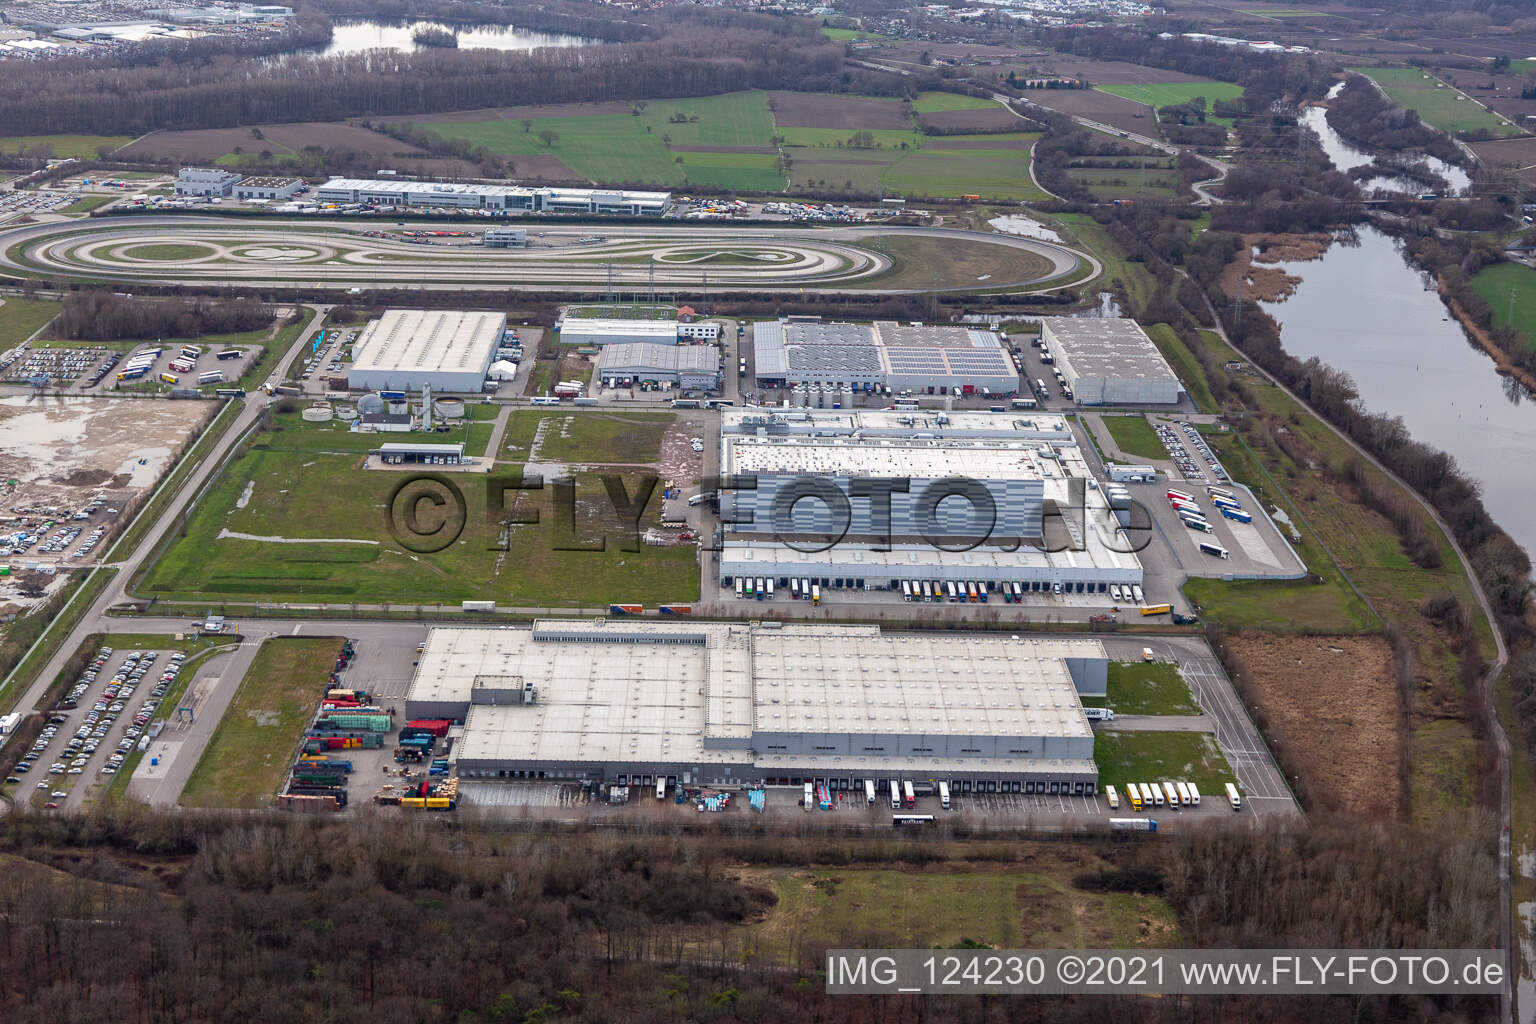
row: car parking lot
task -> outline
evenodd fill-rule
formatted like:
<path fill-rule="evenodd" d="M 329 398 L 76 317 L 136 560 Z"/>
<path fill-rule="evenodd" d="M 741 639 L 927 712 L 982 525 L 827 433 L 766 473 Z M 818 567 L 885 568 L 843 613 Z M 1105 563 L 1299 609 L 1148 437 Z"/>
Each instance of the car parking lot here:
<path fill-rule="evenodd" d="M 1194 482 L 1205 482 L 1209 480 L 1221 483 L 1229 482 L 1228 475 L 1193 423 L 1186 421 L 1164 421 L 1149 417 L 1149 422 L 1184 480 Z"/>
<path fill-rule="evenodd" d="M 51 810 L 65 806 L 69 798 L 95 782 L 109 783 L 135 748 L 144 749 L 159 726 L 161 703 L 179 678 L 186 655 L 180 651 L 115 650 L 110 646 L 101 648 L 50 715 L 46 727 L 6 781 L 14 787 L 12 796 L 19 797 L 32 785 L 32 803 Z"/>
<path fill-rule="evenodd" d="M 46 377 L 47 386 L 55 387 L 86 378 L 115 357 L 114 351 L 100 347 L 36 348 L 30 347 L 17 352 L 10 362 L 0 368 L 0 380 L 16 383 L 35 383 Z"/>
<path fill-rule="evenodd" d="M 48 189 L 15 191 L 0 193 L 0 217 L 9 214 L 29 214 L 53 212 L 70 205 L 80 199 L 83 193 L 78 189 L 54 190 Z"/>

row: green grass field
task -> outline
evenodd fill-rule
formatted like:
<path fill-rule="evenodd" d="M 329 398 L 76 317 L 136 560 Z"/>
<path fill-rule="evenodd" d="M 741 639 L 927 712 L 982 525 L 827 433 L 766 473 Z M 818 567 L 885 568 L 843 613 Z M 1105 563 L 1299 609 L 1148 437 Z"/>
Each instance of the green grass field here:
<path fill-rule="evenodd" d="M 765 920 L 748 927 L 748 943 L 761 956 L 780 962 L 796 962 L 800 951 L 824 946 L 897 944 L 928 948 L 955 948 L 967 941 L 1000 948 L 1133 947 L 1177 939 L 1177 916 L 1161 898 L 1134 894 L 1086 892 L 1072 887 L 1068 879 L 1083 866 L 1024 870 L 1011 866 L 970 866 L 963 870 L 782 869 L 764 873 L 754 880 L 769 886 L 778 898 Z"/>
<path fill-rule="evenodd" d="M 1148 326 L 1146 332 L 1161 353 L 1169 362 L 1187 392 L 1202 412 L 1217 412 L 1217 404 L 1212 393 L 1204 370 L 1170 325 L 1165 323 Z"/>
<path fill-rule="evenodd" d="M 1098 731 L 1094 737 L 1094 757 L 1100 772 L 1100 785 L 1111 784 L 1121 787 L 1127 782 L 1192 781 L 1205 793 L 1216 793 L 1236 778 L 1229 764 L 1210 734 L 1193 732 L 1132 732 Z"/>
<path fill-rule="evenodd" d="M 899 38 L 886 34 L 865 32 L 860 30 L 837 28 L 822 26 L 820 31 L 829 38 L 838 41 L 865 40 L 874 44 L 883 45 L 893 44 L 900 41 Z"/>
<path fill-rule="evenodd" d="M 1509 136 L 1521 134 L 1518 129 L 1436 78 L 1425 78 L 1425 73 L 1413 68 L 1358 68 L 1349 68 L 1376 81 L 1394 103 L 1417 112 L 1422 120 L 1434 127 L 1451 134 L 1485 129 L 1499 136 Z"/>
<path fill-rule="evenodd" d="M 526 127 L 520 119 L 432 123 L 426 127 L 448 138 L 462 138 L 507 156 L 552 154 L 582 176 L 609 183 L 645 183 L 682 188 L 695 184 L 740 190 L 781 191 L 787 188 L 907 193 L 915 196 L 954 197 L 972 194 L 1008 201 L 1044 199 L 1029 177 L 1030 149 L 939 149 L 913 125 L 910 129 L 868 129 L 868 147 L 855 148 L 849 144 L 860 130 L 776 125 L 766 92 L 748 91 L 694 99 L 649 101 L 641 113 L 535 118 Z M 912 105 L 916 113 L 987 108 L 989 101 L 947 93 L 923 93 Z M 776 153 L 678 151 L 678 147 L 773 148 L 780 138 L 791 163 L 787 180 Z M 1036 135 L 961 136 L 1010 142 L 1033 141 Z M 544 130 L 556 133 L 548 145 L 539 136 Z"/>
<path fill-rule="evenodd" d="M 204 258 L 214 254 L 212 247 L 196 243 L 162 243 L 136 246 L 124 250 L 123 256 L 131 259 L 161 262 L 182 262 L 187 260 Z"/>
<path fill-rule="evenodd" d="M 0 351 L 11 348 L 27 340 L 56 316 L 60 307 L 57 301 L 6 297 L 0 307 Z"/>
<path fill-rule="evenodd" d="M 1067 171 L 1069 177 L 1087 186 L 1097 198 L 1103 200 L 1126 199 L 1170 199 L 1174 196 L 1178 182 L 1177 173 L 1150 169 L 1144 172 L 1135 168 L 1128 169 L 1080 168 Z"/>
<path fill-rule="evenodd" d="M 1196 97 L 1205 97 L 1207 112 L 1218 102 L 1239 99 L 1243 94 L 1243 88 L 1235 84 L 1215 81 L 1160 83 L 1115 83 L 1096 86 L 1099 90 L 1157 108 L 1188 103 Z M 1231 119 L 1208 117 L 1211 121 L 1231 127 Z"/>
<path fill-rule="evenodd" d="M 999 105 L 988 99 L 954 93 L 933 91 L 921 93 L 913 102 L 913 109 L 918 115 L 951 111 L 983 109 L 995 109 Z"/>
<path fill-rule="evenodd" d="M 402 474 L 360 468 L 364 451 L 380 442 L 286 415 L 277 418 L 285 430 L 265 435 L 221 475 L 178 539 L 147 572 L 139 590 L 167 601 L 314 601 L 389 605 L 457 603 L 466 599 L 494 599 L 503 605 L 600 607 L 616 600 L 650 604 L 698 599 L 699 583 L 695 549 L 688 546 L 650 547 L 625 552 L 621 546 L 634 529 L 619 520 L 596 473 L 577 477 L 576 536 L 561 522 L 553 488 L 507 493 L 504 516 L 539 522 L 509 527 L 504 542 L 499 520 L 488 513 L 487 478 L 467 475 L 456 478 L 465 498 L 464 528 L 444 550 L 423 554 L 404 548 L 390 531 L 385 511 Z M 654 523 L 660 508 L 660 487 L 654 491 L 641 522 Z M 282 537 L 298 543 L 281 543 L 220 535 L 225 531 L 263 538 Z M 628 473 L 621 476 L 632 495 L 641 474 Z M 587 549 L 606 535 L 603 550 Z"/>
<path fill-rule="evenodd" d="M 270 806 L 289 769 L 302 733 L 316 709 L 343 641 L 339 638 L 283 638 L 267 639 L 252 662 L 236 694 L 189 779 L 179 802 L 186 807 L 252 808 Z"/>
<path fill-rule="evenodd" d="M 1168 454 L 1144 416 L 1103 415 L 1102 420 L 1120 450 L 1128 455 L 1167 460 Z"/>
<path fill-rule="evenodd" d="M 1110 662 L 1108 673 L 1107 698 L 1083 698 L 1084 706 L 1108 706 L 1118 714 L 1187 716 L 1200 714 L 1201 710 L 1174 662 Z"/>
<path fill-rule="evenodd" d="M 96 159 L 99 146 L 107 146 L 115 150 L 134 140 L 130 136 L 62 135 L 18 136 L 0 138 L 0 152 L 17 153 L 42 145 L 51 145 L 54 158 Z"/>
<path fill-rule="evenodd" d="M 1522 334 L 1527 348 L 1536 348 L 1536 271 L 1517 263 L 1500 263 L 1480 271 L 1472 280 L 1473 289 L 1491 306 L 1495 326 L 1512 326 Z M 1513 306 L 1513 319 L 1509 318 Z"/>
<path fill-rule="evenodd" d="M 785 181 L 773 154 L 671 151 L 668 146 L 771 147 L 775 129 L 764 92 L 752 91 L 680 100 L 651 100 L 640 115 L 618 114 L 533 119 L 530 131 L 519 120 L 503 119 L 482 121 L 433 123 L 427 127 L 447 138 L 463 138 L 516 159 L 517 155 L 553 154 L 582 176 L 606 183 L 639 182 L 680 186 L 695 183 L 733 189 L 782 190 Z M 539 135 L 546 130 L 557 134 L 547 147 Z"/>
<path fill-rule="evenodd" d="M 543 423 L 543 430 L 537 454 L 539 461 L 609 464 L 653 464 L 659 457 L 662 437 L 676 418 L 673 413 L 644 411 L 559 413 L 519 410 L 512 413 L 504 443 L 505 452 L 525 459 L 531 456 L 530 445 Z"/>
<path fill-rule="evenodd" d="M 61 211 L 67 214 L 83 214 L 107 205 L 121 197 L 116 195 L 102 194 L 93 194 L 84 196 Z"/>

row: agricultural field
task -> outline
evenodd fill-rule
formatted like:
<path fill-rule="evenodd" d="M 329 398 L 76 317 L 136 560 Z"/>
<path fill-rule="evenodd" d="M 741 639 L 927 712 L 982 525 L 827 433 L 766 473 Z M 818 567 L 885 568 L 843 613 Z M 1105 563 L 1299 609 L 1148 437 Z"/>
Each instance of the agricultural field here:
<path fill-rule="evenodd" d="M 562 523 L 552 489 L 504 492 L 506 511 L 493 518 L 487 508 L 487 478 L 466 475 L 458 482 L 466 501 L 459 536 L 444 549 L 426 554 L 405 548 L 392 531 L 386 515 L 401 475 L 362 467 L 366 440 L 307 424 L 291 413 L 276 417 L 281 430 L 259 436 L 251 449 L 231 463 L 187 522 L 185 533 L 147 570 L 139 588 L 144 594 L 193 601 L 320 601 L 343 604 L 439 604 L 491 598 L 509 606 L 598 608 L 618 599 L 648 604 L 698 599 L 696 549 L 684 544 L 623 551 L 624 539 L 634 537 L 635 525 L 618 519 L 596 474 L 577 474 L 575 521 Z M 660 511 L 660 489 L 655 490 L 640 523 L 654 523 Z M 537 511 L 538 522 L 501 528 L 501 518 L 530 520 Z M 620 474 L 632 494 L 642 474 Z M 608 538 L 603 551 L 589 548 L 602 537 Z"/>
<path fill-rule="evenodd" d="M 314 713 L 342 647 L 342 638 L 280 638 L 267 639 L 253 660 L 234 697 L 192 773 L 180 798 L 184 807 L 252 808 L 270 806 L 289 768 L 303 731 Z"/>
<path fill-rule="evenodd" d="M 782 963 L 800 963 L 803 950 L 861 944 L 953 948 L 972 943 L 999 948 L 1122 948 L 1177 943 L 1179 930 L 1175 913 L 1161 897 L 1132 893 L 1090 891 L 1073 886 L 1071 878 L 1107 868 L 1106 863 L 1086 863 L 1070 854 L 1043 851 L 1031 858 L 1030 867 L 953 863 L 937 869 L 884 870 L 868 868 L 744 869 L 743 881 L 771 890 L 777 898 L 765 919 L 746 928 L 742 939 L 758 956 Z"/>
<path fill-rule="evenodd" d="M 1178 182 L 1177 172 L 1151 169 L 1144 171 L 1137 168 L 1084 168 L 1068 170 L 1068 176 L 1086 186 L 1099 200 L 1130 199 L 1173 199 Z"/>
<path fill-rule="evenodd" d="M 1034 89 L 1025 91 L 1025 97 L 1033 103 L 1072 116 L 1080 116 L 1122 130 L 1149 136 L 1158 135 L 1157 123 L 1153 114 L 1144 104 L 1098 89 Z"/>
<path fill-rule="evenodd" d="M 1127 782 L 1178 781 L 1194 782 L 1204 793 L 1220 792 L 1227 782 L 1235 781 L 1236 776 L 1211 734 L 1199 732 L 1123 732 L 1104 730 L 1094 734 L 1094 758 L 1100 769 L 1100 784 L 1122 785 Z"/>
<path fill-rule="evenodd" d="M 238 167 L 244 158 L 260 158 L 263 150 L 280 159 L 285 156 L 296 158 L 306 147 L 318 146 L 324 149 L 345 147 L 375 157 L 382 167 L 390 167 L 409 174 L 449 175 L 469 169 L 459 161 L 411 156 L 415 148 L 380 133 L 351 124 L 310 122 L 226 128 L 153 132 L 127 145 L 122 155 L 132 158 L 172 158 L 188 163 Z"/>
<path fill-rule="evenodd" d="M 1243 95 L 1243 88 L 1237 84 L 1215 81 L 1101 84 L 1096 87 L 1100 90 L 1157 109 L 1165 106 L 1186 104 L 1198 97 L 1203 97 L 1206 102 L 1206 110 L 1210 110 L 1217 101 L 1226 101 L 1238 99 Z M 1211 116 L 1209 120 L 1231 127 L 1231 119 Z"/>
<path fill-rule="evenodd" d="M 1536 270 L 1517 263 L 1500 263 L 1480 271 L 1472 280 L 1473 289 L 1491 306 L 1495 326 L 1511 326 L 1522 334 L 1527 348 L 1536 348 Z"/>
<path fill-rule="evenodd" d="M 1417 112 L 1422 120 L 1434 127 L 1451 134 L 1484 129 L 1498 136 L 1511 136 L 1521 134 L 1520 130 L 1455 89 L 1415 68 L 1373 68 L 1357 67 L 1348 69 L 1375 80 L 1394 103 Z"/>
<path fill-rule="evenodd" d="M 53 135 L 0 137 L 0 153 L 19 153 L 42 146 L 51 147 L 54 158 L 96 159 L 100 148 L 115 150 L 128 144 L 133 138 L 126 136 L 71 135 Z"/>

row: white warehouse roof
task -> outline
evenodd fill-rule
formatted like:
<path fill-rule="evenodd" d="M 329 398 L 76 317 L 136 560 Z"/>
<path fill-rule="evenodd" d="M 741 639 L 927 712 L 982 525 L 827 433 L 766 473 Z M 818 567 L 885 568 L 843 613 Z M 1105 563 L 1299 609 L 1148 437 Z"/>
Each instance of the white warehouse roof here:
<path fill-rule="evenodd" d="M 390 310 L 366 327 L 355 347 L 351 375 L 375 373 L 392 374 L 431 373 L 482 374 L 501 339 L 505 324 L 505 315 L 499 313 L 437 310 Z"/>
<path fill-rule="evenodd" d="M 590 318 L 568 317 L 562 319 L 558 325 L 562 337 L 579 335 L 582 339 L 590 339 L 596 343 L 601 344 L 609 342 L 641 342 L 650 341 L 672 345 L 676 344 L 678 335 L 676 323 L 669 320 Z"/>

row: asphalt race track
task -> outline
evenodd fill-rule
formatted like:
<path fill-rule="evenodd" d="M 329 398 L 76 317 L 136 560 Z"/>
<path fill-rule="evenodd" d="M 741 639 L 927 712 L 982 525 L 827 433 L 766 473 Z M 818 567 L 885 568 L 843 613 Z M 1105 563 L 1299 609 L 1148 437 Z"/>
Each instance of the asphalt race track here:
<path fill-rule="evenodd" d="M 121 282 L 336 287 L 412 286 L 439 289 L 498 287 L 544 290 L 599 286 L 622 290 L 645 288 L 814 290 L 899 293 L 932 289 L 882 286 L 882 279 L 908 268 L 885 248 L 893 238 L 926 240 L 938 256 L 946 239 L 966 248 L 972 261 L 996 247 L 999 272 L 976 277 L 989 290 L 1026 287 L 1043 292 L 1058 278 L 1079 283 L 1100 273 L 1098 261 L 1066 246 L 1014 236 L 940 228 L 853 226 L 825 229 L 750 226 L 528 225 L 528 248 L 486 248 L 479 244 L 480 225 L 417 221 L 382 229 L 353 220 L 144 216 L 29 225 L 0 234 L 0 260 L 7 268 L 50 276 Z M 1009 250 L 1021 250 L 1042 259 L 1050 269 L 1027 280 L 1009 280 Z M 939 291 L 981 286 L 950 280 Z"/>

